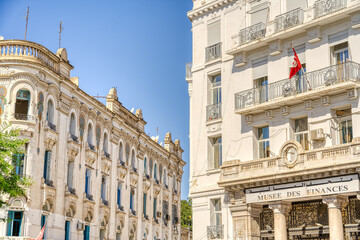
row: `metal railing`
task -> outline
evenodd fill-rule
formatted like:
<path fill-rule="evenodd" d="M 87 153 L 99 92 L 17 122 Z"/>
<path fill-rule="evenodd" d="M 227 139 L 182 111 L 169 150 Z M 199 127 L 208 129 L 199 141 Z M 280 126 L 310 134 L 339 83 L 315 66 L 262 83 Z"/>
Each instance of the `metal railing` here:
<path fill-rule="evenodd" d="M 78 137 L 70 133 L 70 137 L 74 142 L 78 142 Z"/>
<path fill-rule="evenodd" d="M 123 212 L 124 212 L 124 207 L 120 205 L 117 205 L 119 210 Z"/>
<path fill-rule="evenodd" d="M 239 45 L 241 45 L 264 37 L 266 32 L 266 27 L 265 23 L 261 23 L 263 22 L 256 24 L 241 30 L 239 34 Z"/>
<path fill-rule="evenodd" d="M 16 120 L 20 120 L 29 121 L 34 120 L 36 119 L 32 116 L 27 114 L 18 113 L 14 113 L 13 116 Z"/>
<path fill-rule="evenodd" d="M 91 201 L 93 201 L 93 195 L 86 193 L 86 198 Z"/>
<path fill-rule="evenodd" d="M 221 50 L 222 42 L 218 43 L 208 47 L 205 49 L 206 61 L 207 62 L 220 58 L 221 58 L 222 52 L 221 54 Z"/>
<path fill-rule="evenodd" d="M 103 151 L 104 155 L 107 159 L 110 159 L 110 153 L 109 153 L 105 151 Z"/>
<path fill-rule="evenodd" d="M 298 76 L 294 76 L 293 78 L 279 81 L 259 87 L 246 90 L 235 94 L 235 110 L 237 110 L 253 106 L 260 103 L 269 102 L 275 99 L 291 96 L 301 93 L 324 87 L 343 82 L 352 81 L 360 81 L 360 64 L 352 62 L 347 62 L 335 65 L 334 65 Z"/>
<path fill-rule="evenodd" d="M 131 209 L 132 210 L 130 210 L 132 215 L 135 216 L 136 216 L 136 211 Z"/>
<path fill-rule="evenodd" d="M 47 124 L 49 128 L 55 131 L 56 131 L 56 125 L 48 121 Z"/>
<path fill-rule="evenodd" d="M 293 10 L 280 15 L 275 17 L 275 32 L 277 32 L 299 25 L 303 23 L 304 16 L 303 9 L 299 8 Z"/>
<path fill-rule="evenodd" d="M 44 182 L 47 186 L 54 187 L 53 182 L 53 181 L 48 179 L 44 179 Z"/>
<path fill-rule="evenodd" d="M 314 4 L 314 18 L 317 18 L 331 13 L 342 9 L 346 7 L 347 5 L 347 1 L 345 0 L 317 0 Z"/>
<path fill-rule="evenodd" d="M 191 78 L 192 76 L 192 63 L 186 63 L 186 78 Z"/>
<path fill-rule="evenodd" d="M 95 146 L 89 143 L 88 142 L 88 147 L 93 151 L 95 151 Z"/>
<path fill-rule="evenodd" d="M 68 187 L 68 190 L 70 194 L 75 195 L 76 195 L 76 191 L 75 188 Z"/>
<path fill-rule="evenodd" d="M 208 226 L 207 229 L 207 235 L 208 239 L 223 239 L 224 235 L 223 233 L 224 229 L 224 226 L 222 225 L 211 225 L 213 226 Z"/>
<path fill-rule="evenodd" d="M 109 204 L 109 202 L 107 200 L 103 199 L 102 200 L 102 204 L 108 206 Z"/>
<path fill-rule="evenodd" d="M 222 117 L 221 112 L 221 103 L 217 103 L 217 104 L 208 105 L 206 108 L 206 110 L 207 116 L 206 114 L 207 121 L 209 121 L 221 118 Z"/>

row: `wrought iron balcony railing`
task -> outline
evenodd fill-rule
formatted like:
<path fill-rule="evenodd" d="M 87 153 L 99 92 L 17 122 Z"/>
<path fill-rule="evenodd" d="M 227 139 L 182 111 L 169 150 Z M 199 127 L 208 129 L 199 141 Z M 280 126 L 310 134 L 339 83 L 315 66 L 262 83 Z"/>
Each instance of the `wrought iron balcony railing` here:
<path fill-rule="evenodd" d="M 303 14 L 303 9 L 299 8 L 293 10 L 280 15 L 276 17 L 275 18 L 275 32 L 277 32 L 288 29 L 301 24 L 303 23 L 304 13 Z"/>
<path fill-rule="evenodd" d="M 109 153 L 105 151 L 103 151 L 104 155 L 107 159 L 110 159 L 110 153 Z"/>
<path fill-rule="evenodd" d="M 48 121 L 47 123 L 49 128 L 55 131 L 56 131 L 56 125 Z"/>
<path fill-rule="evenodd" d="M 35 119 L 34 116 L 26 114 L 16 113 L 14 113 L 13 116 L 16 120 L 32 121 L 36 120 Z"/>
<path fill-rule="evenodd" d="M 239 45 L 240 45 L 256 40 L 264 37 L 266 32 L 266 27 L 265 23 L 261 23 L 263 22 L 256 24 L 241 30 L 239 34 Z"/>
<path fill-rule="evenodd" d="M 134 173 L 137 173 L 137 168 L 133 166 L 132 169 Z"/>
<path fill-rule="evenodd" d="M 76 191 L 75 188 L 68 187 L 68 190 L 70 194 L 75 195 L 76 195 Z"/>
<path fill-rule="evenodd" d="M 110 203 L 106 200 L 104 199 L 100 199 L 102 200 L 102 204 L 108 206 L 109 204 Z"/>
<path fill-rule="evenodd" d="M 223 239 L 224 235 L 223 233 L 224 227 L 223 225 L 215 225 L 211 226 L 208 226 L 207 229 L 207 235 L 208 239 Z"/>
<path fill-rule="evenodd" d="M 186 78 L 191 78 L 192 76 L 192 63 L 186 63 Z"/>
<path fill-rule="evenodd" d="M 209 121 L 221 118 L 222 114 L 221 116 L 221 103 L 217 103 L 217 104 L 208 105 L 206 108 L 207 116 L 206 115 L 207 121 Z"/>
<path fill-rule="evenodd" d="M 91 201 L 93 201 L 93 195 L 86 193 L 86 198 Z"/>
<path fill-rule="evenodd" d="M 88 143 L 88 147 L 93 151 L 95 151 L 95 146 L 90 143 Z"/>
<path fill-rule="evenodd" d="M 70 133 L 70 137 L 74 142 L 78 142 L 78 137 L 73 134 Z"/>
<path fill-rule="evenodd" d="M 221 41 L 220 43 L 215 44 L 206 48 L 205 50 L 206 56 L 206 62 L 209 62 L 216 59 L 221 58 L 222 54 L 221 49 L 222 45 Z"/>
<path fill-rule="evenodd" d="M 311 91 L 317 89 L 344 82 L 356 81 L 360 81 L 360 64 L 353 62 L 347 62 L 335 65 L 334 65 L 315 71 L 306 73 L 300 76 L 295 76 L 292 78 L 279 81 L 259 87 L 246 90 L 235 94 L 235 110 L 239 110 L 245 108 L 254 106 L 261 103 L 273 101 L 273 100 Z"/>
<path fill-rule="evenodd" d="M 48 179 L 44 179 L 44 181 L 47 186 L 54 187 L 53 182 L 53 181 Z"/>
<path fill-rule="evenodd" d="M 317 18 L 331 13 L 342 9 L 346 7 L 347 3 L 347 1 L 345 0 L 317 0 L 314 4 L 314 18 Z"/>
<path fill-rule="evenodd" d="M 119 210 L 123 212 L 124 212 L 124 207 L 120 205 L 117 205 Z"/>
<path fill-rule="evenodd" d="M 125 167 L 125 165 L 126 165 L 124 161 L 120 160 L 119 161 L 121 165 L 121 166 Z"/>
<path fill-rule="evenodd" d="M 136 211 L 131 209 L 131 214 L 134 216 L 136 216 Z"/>

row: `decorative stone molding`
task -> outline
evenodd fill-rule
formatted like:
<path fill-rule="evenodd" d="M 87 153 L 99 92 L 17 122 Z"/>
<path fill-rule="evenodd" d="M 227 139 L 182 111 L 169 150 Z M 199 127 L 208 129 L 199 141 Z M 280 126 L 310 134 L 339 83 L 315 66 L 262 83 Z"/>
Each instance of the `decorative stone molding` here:
<path fill-rule="evenodd" d="M 287 215 L 291 209 L 291 204 L 284 202 L 280 202 L 282 203 L 273 203 L 269 204 L 269 208 L 273 210 L 274 214 L 283 214 Z"/>
<path fill-rule="evenodd" d="M 101 162 L 101 172 L 106 175 L 110 175 L 111 164 L 111 160 L 105 157 L 102 157 Z"/>
<path fill-rule="evenodd" d="M 151 183 L 149 179 L 145 178 L 143 180 L 143 191 L 146 192 L 150 189 Z"/>
<path fill-rule="evenodd" d="M 52 150 L 53 146 L 55 145 L 57 141 L 56 140 L 56 136 L 55 138 L 54 134 L 50 133 L 51 134 L 47 134 L 45 140 L 44 139 L 45 149 L 48 150 Z"/>
<path fill-rule="evenodd" d="M 9 68 L 9 66 L 4 66 L 0 67 L 0 77 L 8 77 L 13 75 L 14 73 L 15 75 L 15 70 Z"/>
<path fill-rule="evenodd" d="M 277 40 L 272 42 L 269 44 L 269 54 L 272 56 L 274 56 L 282 53 L 282 47 L 281 40 Z"/>
<path fill-rule="evenodd" d="M 321 31 L 319 26 L 316 27 L 308 30 L 308 42 L 310 43 L 314 43 L 320 41 L 322 39 L 321 35 Z"/>
<path fill-rule="evenodd" d="M 138 174 L 132 171 L 131 170 L 130 179 L 130 184 L 132 187 L 136 187 L 138 180 Z"/>
<path fill-rule="evenodd" d="M 304 106 L 306 110 L 311 110 L 313 107 L 313 101 L 309 100 L 305 101 L 304 102 Z"/>
<path fill-rule="evenodd" d="M 327 106 L 330 105 L 330 97 L 328 96 L 325 96 L 321 97 L 321 103 L 323 106 Z"/>
<path fill-rule="evenodd" d="M 153 188 L 154 195 L 156 195 L 157 196 L 160 192 L 161 189 L 159 185 L 154 183 Z"/>
<path fill-rule="evenodd" d="M 223 0 L 219 1 L 216 1 L 205 5 L 195 10 L 190 11 L 188 14 L 188 18 L 192 21 L 195 19 L 207 14 L 211 13 L 231 3 L 236 2 L 235 0 Z"/>
<path fill-rule="evenodd" d="M 90 147 L 86 146 L 85 154 L 86 158 L 85 157 L 85 162 L 89 167 L 93 167 L 93 165 L 97 158 L 97 153 L 89 148 Z"/>
<path fill-rule="evenodd" d="M 245 121 L 247 124 L 251 124 L 253 121 L 253 116 L 251 115 L 245 115 Z"/>
<path fill-rule="evenodd" d="M 324 197 L 322 201 L 329 206 L 327 207 L 329 208 L 334 208 L 341 209 L 344 203 L 346 203 L 348 201 L 347 197 L 338 195 L 340 196 L 332 196 Z"/>
<path fill-rule="evenodd" d="M 289 168 L 293 168 L 299 161 L 300 157 L 298 156 L 303 153 L 303 149 L 301 145 L 298 142 L 294 141 L 288 141 L 284 143 L 280 150 L 280 155 L 282 158 L 283 163 Z"/>
<path fill-rule="evenodd" d="M 270 119 L 274 118 L 275 114 L 276 113 L 272 110 L 267 110 L 266 109 L 265 114 L 268 119 Z"/>
<path fill-rule="evenodd" d="M 235 55 L 235 60 L 234 60 L 236 68 L 237 67 L 242 67 L 246 65 L 247 63 L 247 56 L 246 52 L 243 52 L 239 53 L 236 57 Z"/>
<path fill-rule="evenodd" d="M 286 116 L 284 115 L 288 115 L 290 110 L 288 106 L 282 106 L 280 109 L 281 115 Z"/>
<path fill-rule="evenodd" d="M 70 140 L 70 142 L 68 139 L 68 148 L 67 146 L 68 153 L 68 157 L 71 159 L 75 159 L 79 152 L 79 150 L 78 143 L 77 145 L 74 141 Z"/>
<path fill-rule="evenodd" d="M 119 163 L 117 165 L 117 173 L 118 179 L 124 179 L 125 175 L 126 177 L 127 172 L 127 168 Z"/>
<path fill-rule="evenodd" d="M 358 97 L 358 92 L 356 88 L 351 89 L 347 90 L 347 95 L 350 100 L 355 99 Z"/>
<path fill-rule="evenodd" d="M 82 215 L 83 221 L 88 222 L 88 223 L 92 222 L 92 221 L 94 217 L 94 204 L 91 203 L 91 202 L 87 202 L 83 204 L 83 209 L 82 213 L 83 213 Z"/>
<path fill-rule="evenodd" d="M 360 28 L 360 12 L 358 12 L 351 16 L 351 27 L 354 29 Z"/>

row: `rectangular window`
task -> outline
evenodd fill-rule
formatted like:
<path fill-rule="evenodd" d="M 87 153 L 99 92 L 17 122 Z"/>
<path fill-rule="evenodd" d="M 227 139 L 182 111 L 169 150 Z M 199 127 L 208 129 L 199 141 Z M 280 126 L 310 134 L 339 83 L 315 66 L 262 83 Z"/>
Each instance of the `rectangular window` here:
<path fill-rule="evenodd" d="M 257 134 L 258 152 L 258 159 L 270 157 L 270 151 L 269 132 L 269 128 L 267 125 L 266 127 L 258 128 L 257 130 Z"/>
<path fill-rule="evenodd" d="M 117 194 L 117 204 L 120 208 L 121 204 L 121 187 L 122 187 L 121 183 L 118 183 Z"/>
<path fill-rule="evenodd" d="M 146 215 L 146 207 L 147 195 L 145 192 L 143 195 L 143 213 L 145 217 Z"/>
<path fill-rule="evenodd" d="M 84 235 L 84 240 L 90 240 L 90 226 L 88 225 L 86 225 L 84 230 L 83 237 Z"/>
<path fill-rule="evenodd" d="M 85 181 L 85 193 L 87 194 L 91 194 L 90 188 L 91 182 L 91 171 L 88 167 L 86 170 Z"/>
<path fill-rule="evenodd" d="M 69 188 L 73 188 L 73 175 L 74 165 L 74 161 L 69 161 L 68 164 L 68 168 L 67 181 L 67 185 Z"/>
<path fill-rule="evenodd" d="M 347 108 L 347 109 L 340 110 L 336 110 L 336 115 L 338 119 L 339 130 L 339 134 L 340 144 L 348 143 L 352 142 L 353 136 L 352 127 L 352 123 L 351 108 Z"/>
<path fill-rule="evenodd" d="M 133 210 L 134 210 L 134 205 L 133 207 L 134 201 L 134 191 L 132 188 L 130 191 L 130 209 Z"/>
<path fill-rule="evenodd" d="M 50 180 L 50 176 L 51 164 L 51 151 L 47 151 L 49 150 L 45 151 L 44 165 L 44 169 L 43 178 L 47 180 Z"/>
<path fill-rule="evenodd" d="M 261 23 L 266 23 L 267 21 L 269 8 L 269 4 L 267 0 L 257 0 L 259 1 L 254 1 L 250 3 L 250 9 L 252 9 L 248 12 L 251 14 L 251 25 L 253 25 L 263 22 Z"/>
<path fill-rule="evenodd" d="M 221 200 L 219 199 L 213 199 L 215 200 L 211 200 L 211 209 L 210 215 L 211 213 L 211 220 L 210 218 L 211 224 L 211 225 L 220 226 L 222 225 L 222 221 L 221 204 Z"/>
<path fill-rule="evenodd" d="M 46 222 L 46 218 L 47 218 L 45 215 L 41 215 L 41 230 L 43 228 Z M 47 232 L 47 227 L 45 226 L 44 234 L 42 239 L 46 239 L 47 237 L 46 238 Z"/>
<path fill-rule="evenodd" d="M 287 11 L 290 11 L 298 8 L 305 9 L 307 8 L 307 4 L 306 0 L 295 0 L 297 1 L 291 0 L 286 0 L 286 5 Z"/>
<path fill-rule="evenodd" d="M 14 168 L 16 175 L 21 176 L 24 174 L 24 163 L 25 155 L 23 154 L 14 154 L 13 157 L 13 162 Z"/>
<path fill-rule="evenodd" d="M 102 200 L 106 200 L 106 179 L 103 175 L 102 179 L 101 188 L 101 198 Z"/>
<path fill-rule="evenodd" d="M 340 64 L 349 61 L 349 57 L 348 42 L 344 42 L 344 43 L 339 44 L 332 47 L 333 64 Z"/>
<path fill-rule="evenodd" d="M 71 231 L 70 226 L 70 221 L 66 221 L 65 224 L 65 240 L 70 240 L 70 235 Z"/>
<path fill-rule="evenodd" d="M 156 207 L 157 203 L 157 199 L 155 197 L 153 200 L 153 218 L 156 219 L 156 209 L 157 205 Z"/>
<path fill-rule="evenodd" d="M 211 78 L 211 89 L 212 95 L 211 104 L 216 104 L 221 103 L 221 75 L 216 75 Z"/>
<path fill-rule="evenodd" d="M 21 232 L 22 222 L 23 212 L 15 211 L 10 211 L 8 212 L 7 231 L 7 236 L 20 236 Z"/>
<path fill-rule="evenodd" d="M 301 144 L 304 150 L 309 150 L 308 131 L 308 119 L 306 116 L 305 118 L 297 119 L 295 121 L 295 128 L 294 130 L 295 140 Z"/>
<path fill-rule="evenodd" d="M 220 29 L 221 31 L 220 25 L 220 21 L 219 21 L 212 23 L 208 24 L 208 46 L 211 46 L 221 42 L 221 38 Z"/>
<path fill-rule="evenodd" d="M 209 160 L 210 160 L 209 169 L 218 169 L 222 164 L 222 140 L 221 135 L 220 137 L 212 138 L 209 139 L 210 143 L 210 145 Z"/>

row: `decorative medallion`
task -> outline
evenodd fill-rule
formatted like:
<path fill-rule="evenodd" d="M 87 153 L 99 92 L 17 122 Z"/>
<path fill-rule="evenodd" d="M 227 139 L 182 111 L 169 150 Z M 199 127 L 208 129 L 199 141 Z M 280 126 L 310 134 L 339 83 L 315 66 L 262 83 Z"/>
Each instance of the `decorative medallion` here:
<path fill-rule="evenodd" d="M 283 161 L 287 167 L 291 168 L 295 166 L 298 162 L 299 158 L 299 153 L 303 152 L 302 151 L 302 148 L 300 144 L 297 142 L 293 141 L 289 141 L 284 144 L 281 149 L 281 154 Z"/>
<path fill-rule="evenodd" d="M 3 114 L 5 106 L 7 102 L 6 101 L 6 95 L 7 91 L 5 86 L 0 86 L 0 125 L 1 123 L 1 115 Z"/>
<path fill-rule="evenodd" d="M 81 113 L 79 119 L 79 126 L 80 136 L 80 140 L 82 143 L 84 134 L 85 126 L 85 117 L 83 113 Z"/>

